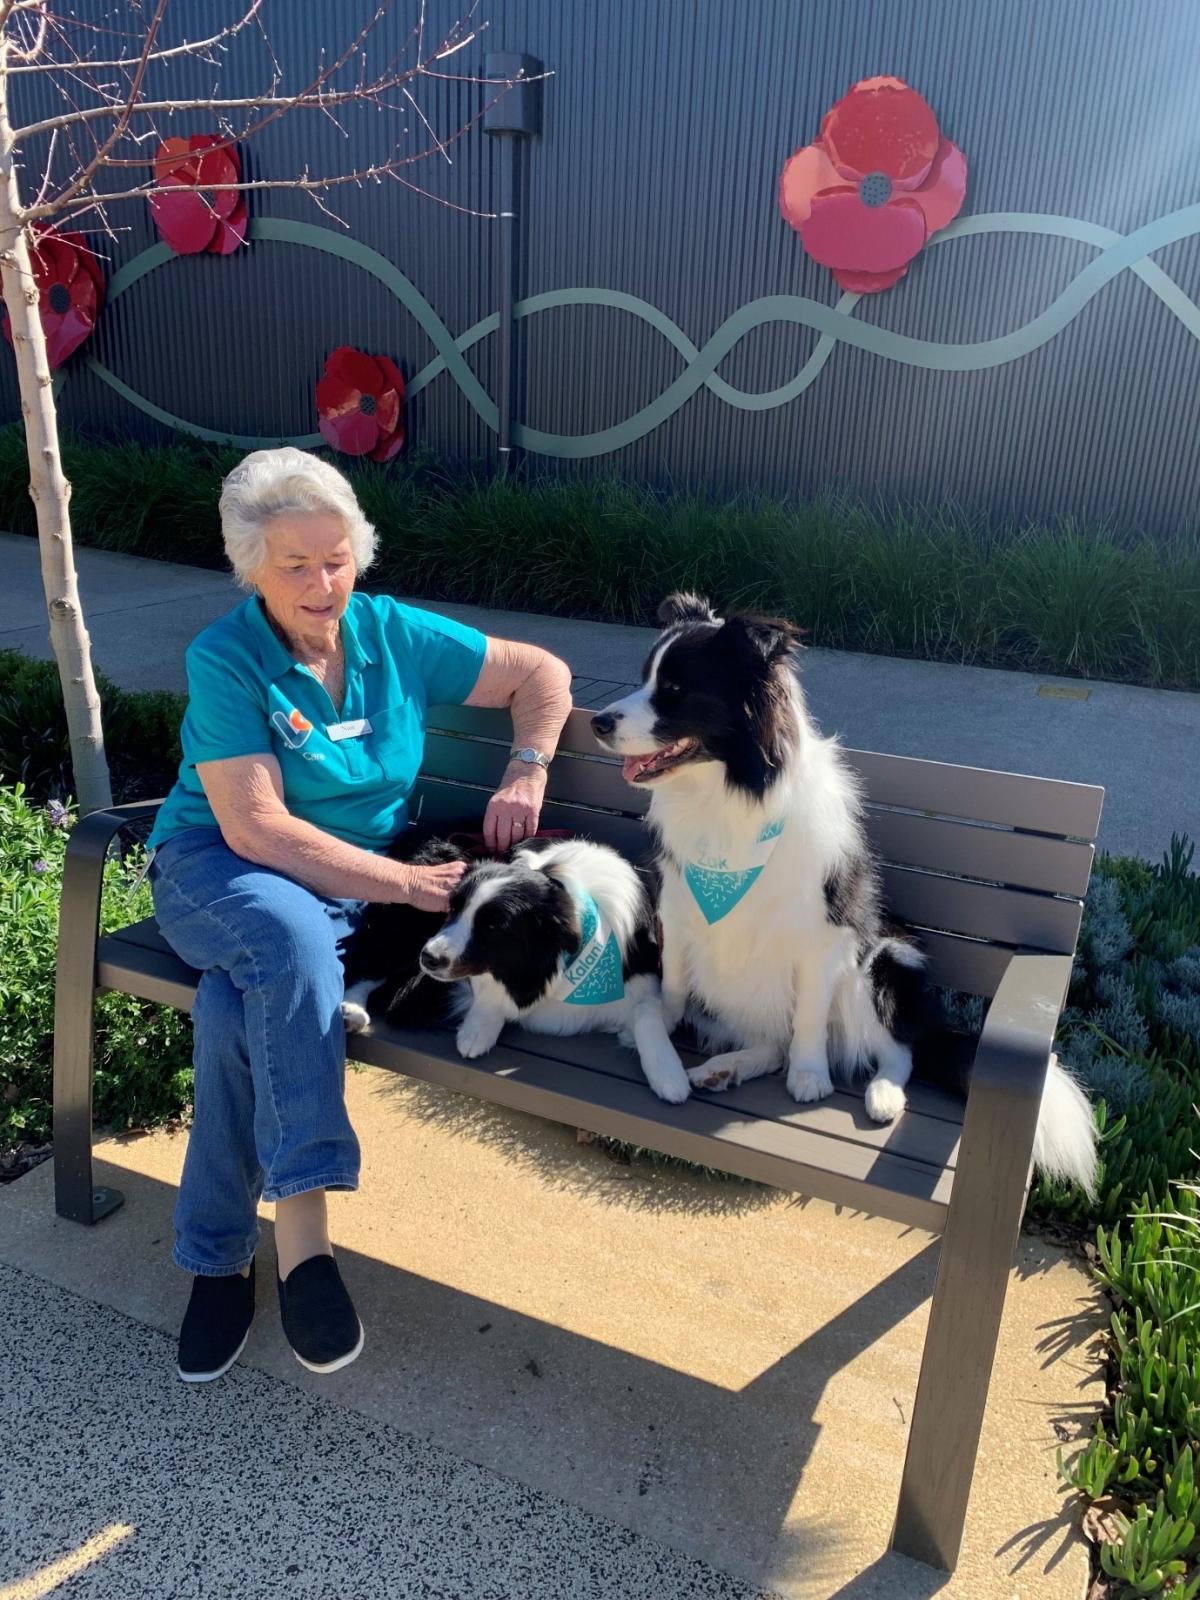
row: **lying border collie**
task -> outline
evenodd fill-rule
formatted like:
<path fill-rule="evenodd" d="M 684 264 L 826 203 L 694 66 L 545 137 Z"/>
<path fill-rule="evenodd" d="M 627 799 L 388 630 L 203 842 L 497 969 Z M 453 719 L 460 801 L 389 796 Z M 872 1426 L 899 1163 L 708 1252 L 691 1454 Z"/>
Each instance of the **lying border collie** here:
<path fill-rule="evenodd" d="M 372 1015 L 384 1015 L 401 1025 L 426 1025 L 451 1015 L 458 1020 L 456 1046 L 466 1059 L 483 1055 L 495 1045 L 505 1022 L 515 1021 L 534 1032 L 562 1035 L 607 1030 L 636 1050 L 649 1085 L 665 1101 L 686 1100 L 691 1087 L 663 1022 L 654 921 L 649 900 L 633 867 L 609 847 L 579 840 L 519 846 L 507 860 L 474 864 L 451 893 L 449 919 L 404 906 L 372 905 L 347 953 L 344 1016 L 352 1032 L 366 1027 Z M 415 850 L 401 846 L 405 859 L 423 864 L 467 858 L 446 841 L 430 840 Z"/>
<path fill-rule="evenodd" d="M 834 738 L 822 736 L 809 716 L 797 675 L 798 633 L 785 622 L 735 615 L 723 620 L 699 596 L 675 594 L 659 610 L 666 629 L 650 652 L 641 688 L 592 717 L 593 730 L 603 746 L 623 756 L 626 781 L 653 790 L 647 819 L 660 844 L 663 1010 L 670 1031 L 687 1011 L 705 1049 L 719 1052 L 687 1074 L 693 1084 L 715 1090 L 785 1068 L 787 1089 L 798 1102 L 817 1101 L 833 1092 L 832 1067 L 851 1080 L 870 1074 L 864 1101 L 871 1118 L 886 1123 L 903 1111 L 915 1044 L 929 1029 L 934 1015 L 923 954 L 912 939 L 884 919 L 879 873 L 867 843 L 859 784 Z M 1077 1084 L 1052 1057 L 1037 1130 L 1034 1159 L 1043 1170 L 1091 1189 L 1095 1171 L 1095 1131 L 1090 1106 Z"/>

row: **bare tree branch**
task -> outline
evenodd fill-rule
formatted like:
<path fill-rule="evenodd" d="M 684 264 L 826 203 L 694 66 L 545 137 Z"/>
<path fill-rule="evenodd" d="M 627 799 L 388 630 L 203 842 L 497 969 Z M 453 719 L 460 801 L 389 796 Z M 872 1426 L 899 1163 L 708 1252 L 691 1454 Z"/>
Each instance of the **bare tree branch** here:
<path fill-rule="evenodd" d="M 187 56 L 201 55 L 205 51 L 216 47 L 242 30 L 258 16 L 265 0 L 255 0 L 239 20 L 206 39 L 185 42 L 179 45 L 152 52 L 145 58 L 149 62 L 157 62 Z M 139 58 L 134 57 L 111 60 L 97 60 L 82 56 L 73 64 L 78 68 L 93 70 L 126 69 L 135 68 Z M 60 64 L 53 60 L 29 65 L 8 68 L 10 75 L 60 70 Z M 38 5 L 44 4 L 44 0 L 35 0 Z M 44 13 L 45 20 L 49 21 L 49 13 Z"/>
<path fill-rule="evenodd" d="M 445 153 L 444 146 L 463 137 L 483 114 L 482 110 L 446 140 L 417 152 L 380 162 L 346 173 L 278 179 L 247 180 L 235 183 L 206 183 L 195 188 L 200 197 L 222 192 L 244 192 L 268 189 L 289 189 L 315 191 L 380 179 L 385 176 L 397 176 L 401 168 L 417 164 L 436 152 Z M 83 211 L 115 201 L 131 199 L 148 199 L 156 195 L 179 195 L 179 186 L 150 182 L 131 189 L 80 196 L 64 203 L 55 201 L 26 209 L 22 214 L 23 221 L 36 222 L 65 211 L 74 218 Z M 476 215 L 489 216 L 493 213 L 471 212 Z M 194 151 L 189 159 L 196 159 Z"/>
<path fill-rule="evenodd" d="M 124 131 L 137 99 L 147 66 L 147 57 L 152 49 L 168 0 L 157 0 L 154 14 L 147 30 L 144 47 L 133 75 L 128 99 L 115 127 L 89 163 L 55 198 L 60 206 L 68 202 L 88 184 Z"/>

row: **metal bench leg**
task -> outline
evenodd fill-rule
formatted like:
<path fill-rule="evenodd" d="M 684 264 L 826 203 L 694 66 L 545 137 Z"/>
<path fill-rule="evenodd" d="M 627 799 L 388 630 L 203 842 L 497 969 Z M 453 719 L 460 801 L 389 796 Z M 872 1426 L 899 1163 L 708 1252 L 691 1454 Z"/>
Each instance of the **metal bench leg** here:
<path fill-rule="evenodd" d="M 91 1225 L 118 1208 L 124 1198 L 118 1190 L 92 1184 L 92 1083 L 95 979 L 102 879 L 109 843 L 131 819 L 152 814 L 155 805 L 139 804 L 93 813 L 77 822 L 68 843 L 61 895 L 56 975 L 53 1080 L 53 1120 L 55 1204 L 57 1215 Z"/>
<path fill-rule="evenodd" d="M 119 1191 L 92 1183 L 92 1099 L 94 984 L 93 979 L 95 938 L 89 940 L 87 928 L 64 936 L 64 942 L 90 943 L 92 950 L 91 970 L 72 975 L 70 968 L 82 966 L 77 951 L 66 952 L 60 948 L 55 1008 L 53 1145 L 56 1214 L 71 1220 L 91 1225 L 121 1206 L 123 1196 Z"/>
<path fill-rule="evenodd" d="M 941 1248 L 891 1547 L 906 1555 L 951 1573 L 957 1563 L 1003 1308 L 1024 1201 L 1024 1186 L 1005 1216 L 993 1205 L 986 1214 L 961 1213 L 955 1228 L 953 1210 Z"/>
<path fill-rule="evenodd" d="M 992 1004 L 976 1056 L 909 1437 L 892 1548 L 935 1567 L 952 1572 L 957 1562 L 1005 1297 L 1028 1186 L 1033 1141 L 1053 1031 L 1069 976 L 1071 958 L 1015 956 Z"/>

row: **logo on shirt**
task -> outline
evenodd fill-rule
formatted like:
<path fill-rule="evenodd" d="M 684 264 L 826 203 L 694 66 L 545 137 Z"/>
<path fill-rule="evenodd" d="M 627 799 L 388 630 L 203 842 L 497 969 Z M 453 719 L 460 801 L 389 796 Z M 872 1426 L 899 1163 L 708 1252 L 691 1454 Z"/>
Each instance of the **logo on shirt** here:
<path fill-rule="evenodd" d="M 288 714 L 279 709 L 272 714 L 271 722 L 289 748 L 295 750 L 300 750 L 307 741 L 312 732 L 313 724 L 297 709 L 293 708 Z"/>

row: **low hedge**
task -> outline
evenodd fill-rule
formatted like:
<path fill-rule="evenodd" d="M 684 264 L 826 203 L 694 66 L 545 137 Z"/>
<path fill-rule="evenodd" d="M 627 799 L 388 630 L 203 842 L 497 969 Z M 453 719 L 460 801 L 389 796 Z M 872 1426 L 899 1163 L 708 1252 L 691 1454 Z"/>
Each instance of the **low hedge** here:
<path fill-rule="evenodd" d="M 397 593 L 603 620 L 650 624 L 661 597 L 675 588 L 697 589 L 729 605 L 785 615 L 803 628 L 815 646 L 1114 679 L 1172 688 L 1200 688 L 1200 537 L 1154 542 L 1062 521 L 1050 526 L 993 526 L 945 507 L 884 509 L 830 498 L 811 501 L 751 495 L 723 502 L 695 493 L 661 494 L 611 478 L 552 477 L 529 467 L 508 479 L 445 470 L 428 457 L 415 455 L 385 467 L 338 458 L 382 538 L 371 582 Z M 212 447 L 93 442 L 67 437 L 63 445 L 76 539 L 101 548 L 213 567 L 223 566 L 217 515 L 219 483 L 240 452 Z M 34 531 L 23 433 L 0 429 L 0 496 L 15 532 Z"/>

